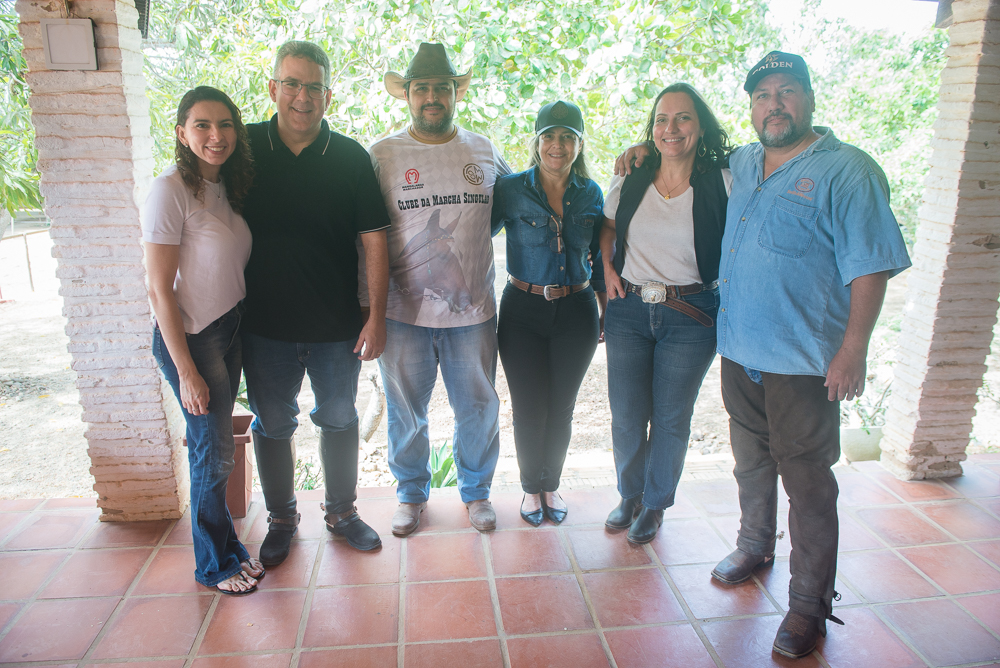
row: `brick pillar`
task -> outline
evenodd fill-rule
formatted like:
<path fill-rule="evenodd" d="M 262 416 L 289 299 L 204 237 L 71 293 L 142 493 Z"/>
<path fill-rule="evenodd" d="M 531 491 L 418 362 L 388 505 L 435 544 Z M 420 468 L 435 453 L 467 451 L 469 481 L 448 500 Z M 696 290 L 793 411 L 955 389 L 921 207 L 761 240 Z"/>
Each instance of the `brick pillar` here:
<path fill-rule="evenodd" d="M 930 172 L 927 176 L 899 345 L 900 350 L 881 445 L 883 466 L 905 480 L 959 476 L 967 445 L 996 320 L 1000 282 L 1000 0 L 954 0 L 947 68 L 943 71 Z"/>
<path fill-rule="evenodd" d="M 112 0 L 77 0 L 71 4 L 76 16 L 94 20 L 99 71 L 50 71 L 45 68 L 39 19 L 60 17 L 61 1 L 17 0 L 26 60 L 45 208 L 52 221 L 53 254 L 57 259 L 73 368 L 76 372 L 92 467 L 103 520 L 124 521 L 180 517 L 189 498 L 186 461 L 178 439 L 184 434 L 182 416 L 151 355 L 151 320 L 145 280 L 138 209 L 153 175 L 152 142 L 135 3 Z"/>

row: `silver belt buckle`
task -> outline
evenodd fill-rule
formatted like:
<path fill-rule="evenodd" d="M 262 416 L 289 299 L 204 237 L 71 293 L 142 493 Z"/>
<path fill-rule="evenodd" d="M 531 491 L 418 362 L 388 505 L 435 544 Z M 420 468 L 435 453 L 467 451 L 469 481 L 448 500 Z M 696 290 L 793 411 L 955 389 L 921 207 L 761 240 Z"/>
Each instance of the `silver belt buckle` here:
<path fill-rule="evenodd" d="M 641 298 L 646 303 L 661 303 L 665 301 L 667 293 L 667 288 L 665 284 L 657 281 L 651 281 L 644 283 L 641 287 Z"/>
<path fill-rule="evenodd" d="M 561 286 L 553 284 L 554 285 L 547 285 L 543 287 L 543 294 L 544 298 L 548 301 L 552 301 L 561 297 L 562 296 L 552 296 L 550 290 L 559 289 Z"/>

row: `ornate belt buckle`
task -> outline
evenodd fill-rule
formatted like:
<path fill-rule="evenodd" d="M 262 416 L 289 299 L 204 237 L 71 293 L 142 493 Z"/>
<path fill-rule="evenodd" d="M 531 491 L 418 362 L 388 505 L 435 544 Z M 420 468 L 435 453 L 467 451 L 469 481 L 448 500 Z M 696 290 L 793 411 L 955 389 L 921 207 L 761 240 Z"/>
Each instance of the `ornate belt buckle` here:
<path fill-rule="evenodd" d="M 543 287 L 543 294 L 544 298 L 548 301 L 552 301 L 561 297 L 563 295 L 553 296 L 551 291 L 554 290 L 559 289 L 561 286 L 553 284 L 554 285 L 547 285 Z"/>
<path fill-rule="evenodd" d="M 665 284 L 657 281 L 650 281 L 645 283 L 641 287 L 641 294 L 642 300 L 646 303 L 661 303 L 665 301 L 667 292 L 667 288 Z"/>

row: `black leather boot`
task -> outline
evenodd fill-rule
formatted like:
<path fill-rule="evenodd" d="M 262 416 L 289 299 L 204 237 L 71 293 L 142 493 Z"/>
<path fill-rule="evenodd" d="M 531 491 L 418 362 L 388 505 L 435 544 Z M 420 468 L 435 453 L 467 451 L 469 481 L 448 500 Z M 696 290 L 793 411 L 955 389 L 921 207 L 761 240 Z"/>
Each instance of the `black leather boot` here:
<path fill-rule="evenodd" d="M 342 535 L 353 548 L 363 551 L 369 551 L 380 547 L 382 543 L 378 534 L 360 518 L 354 506 L 348 510 L 337 514 L 327 512 L 324 518 L 328 531 L 336 535 Z M 326 504 L 321 504 L 321 509 L 328 510 Z"/>
<path fill-rule="evenodd" d="M 619 504 L 609 515 L 604 525 L 610 529 L 624 529 L 630 527 L 635 517 L 639 510 L 642 496 L 639 495 L 630 499 L 622 499 Z"/>
<path fill-rule="evenodd" d="M 637 544 L 643 544 L 651 542 L 655 537 L 662 522 L 664 510 L 653 510 L 643 506 L 628 532 L 627 539 L 630 543 Z"/>
<path fill-rule="evenodd" d="M 711 573 L 713 578 L 726 584 L 737 584 L 749 579 L 755 569 L 761 566 L 772 566 L 774 562 L 774 554 L 766 555 L 753 555 L 738 548 L 720 562 Z"/>
<path fill-rule="evenodd" d="M 825 635 L 825 627 L 824 620 L 820 617 L 804 614 L 791 609 L 785 616 L 777 632 L 773 645 L 773 650 L 777 653 L 790 658 L 801 658 L 811 653 L 815 648 L 820 637 Z"/>
<path fill-rule="evenodd" d="M 832 609 L 831 601 L 826 601 L 827 611 L 826 616 L 814 616 L 794 610 L 789 610 L 778 629 L 772 649 L 777 653 L 790 658 L 801 658 L 811 653 L 815 648 L 820 637 L 826 637 L 827 633 L 826 621 L 830 620 L 839 625 L 844 625 L 843 621 L 830 613 Z M 834 591 L 835 598 L 839 601 L 839 595 Z"/>
<path fill-rule="evenodd" d="M 354 505 L 357 495 L 358 460 L 359 446 L 359 431 L 357 422 L 351 427 L 342 431 L 322 430 L 320 437 L 320 454 L 323 467 L 326 501 L 323 505 L 328 530 L 334 534 L 344 536 L 349 544 L 356 549 L 366 551 L 378 548 L 382 544 L 379 535 L 360 518 Z"/>
<path fill-rule="evenodd" d="M 294 469 L 295 457 L 292 439 L 272 439 L 253 432 L 254 448 L 258 471 L 266 507 L 270 515 L 268 530 L 260 549 L 259 559 L 266 566 L 274 566 L 282 563 L 289 554 L 292 538 L 296 532 L 299 516 L 296 512 L 296 501 L 294 491 Z"/>

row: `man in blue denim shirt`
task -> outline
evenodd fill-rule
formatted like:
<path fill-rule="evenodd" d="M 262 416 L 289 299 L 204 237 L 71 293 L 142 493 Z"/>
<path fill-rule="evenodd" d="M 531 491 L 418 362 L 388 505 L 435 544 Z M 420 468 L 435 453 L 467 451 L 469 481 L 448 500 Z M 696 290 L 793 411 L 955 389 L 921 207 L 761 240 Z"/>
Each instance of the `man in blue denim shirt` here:
<path fill-rule="evenodd" d="M 730 585 L 748 579 L 756 567 L 773 563 L 776 530 L 777 478 L 779 472 L 790 500 L 789 530 L 792 543 L 789 611 L 778 630 L 773 649 L 794 659 L 811 653 L 832 615 L 838 538 L 837 483 L 830 467 L 839 459 L 839 401 L 859 396 L 864 390 L 868 342 L 884 298 L 887 279 L 911 265 L 889 202 L 889 188 L 882 170 L 867 154 L 838 140 L 829 128 L 811 126 L 815 100 L 805 62 L 799 56 L 773 51 L 749 72 L 744 88 L 750 95 L 751 118 L 761 142 L 737 149 L 729 160 L 734 180 L 723 241 L 718 322 L 718 351 L 722 358 L 722 394 L 729 414 L 742 516 L 737 549 L 712 571 L 715 578 Z"/>

